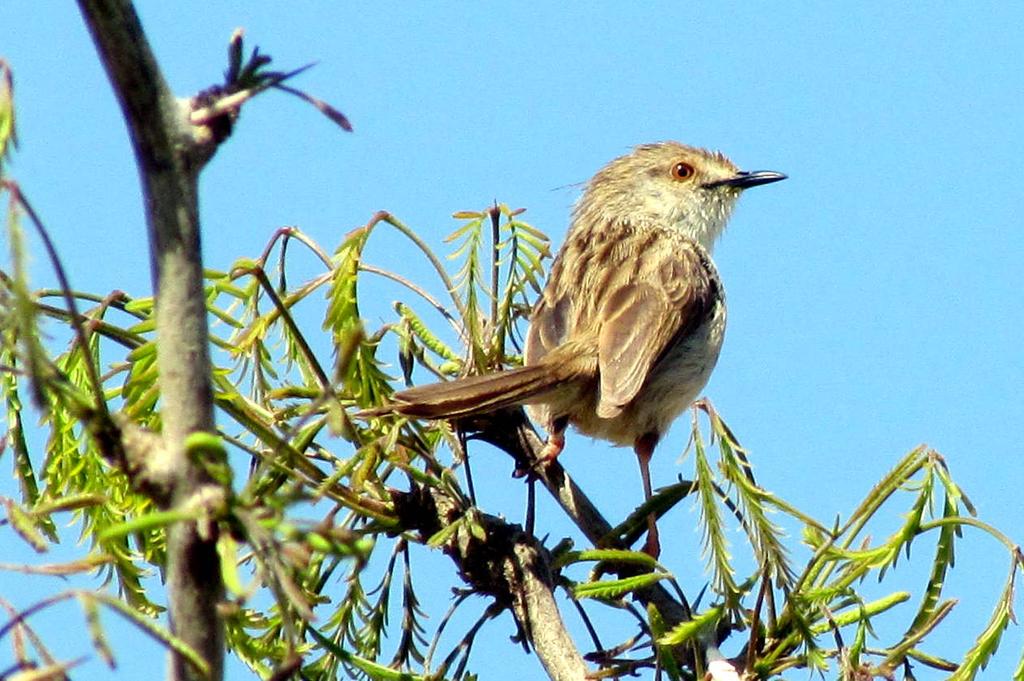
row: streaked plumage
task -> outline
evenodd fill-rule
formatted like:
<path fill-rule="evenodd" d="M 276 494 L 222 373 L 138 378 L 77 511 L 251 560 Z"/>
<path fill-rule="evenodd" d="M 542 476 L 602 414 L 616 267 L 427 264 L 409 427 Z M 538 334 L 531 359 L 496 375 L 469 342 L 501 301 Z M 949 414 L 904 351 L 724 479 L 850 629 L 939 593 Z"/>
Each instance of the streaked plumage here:
<path fill-rule="evenodd" d="M 778 172 L 743 173 L 721 154 L 670 142 L 638 146 L 633 152 L 610 162 L 591 179 L 574 211 L 569 233 L 551 268 L 546 286 L 532 313 L 523 368 L 418 387 L 396 393 L 388 409 L 422 418 L 456 418 L 523 403 L 549 434 L 546 456 L 551 459 L 561 451 L 563 430 L 571 424 L 581 432 L 620 445 L 633 445 L 640 461 L 646 495 L 651 494 L 647 462 L 658 439 L 704 387 L 717 361 L 726 325 L 725 291 L 709 254 L 743 188 L 784 179 Z M 653 525 L 647 549 L 657 550 Z"/>

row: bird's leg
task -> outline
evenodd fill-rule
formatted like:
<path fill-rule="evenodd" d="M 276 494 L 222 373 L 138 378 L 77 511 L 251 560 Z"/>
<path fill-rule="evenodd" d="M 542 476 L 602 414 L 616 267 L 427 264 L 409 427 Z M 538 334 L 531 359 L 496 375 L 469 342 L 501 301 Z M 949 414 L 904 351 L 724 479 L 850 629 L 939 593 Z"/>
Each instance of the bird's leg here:
<path fill-rule="evenodd" d="M 649 463 L 659 438 L 656 433 L 648 433 L 638 437 L 634 444 L 634 450 L 638 460 L 646 501 L 650 500 L 653 494 L 650 476 Z M 652 511 L 648 516 L 648 532 L 643 551 L 656 559 L 660 554 L 660 544 L 655 515 Z"/>
<path fill-rule="evenodd" d="M 543 447 L 538 454 L 536 459 L 530 463 L 529 468 L 518 467 L 513 473 L 513 477 L 517 478 L 529 475 L 536 475 L 536 471 L 550 463 L 554 462 L 562 451 L 565 443 L 564 433 L 568 425 L 568 416 L 554 418 L 547 427 L 548 436 Z"/>
<path fill-rule="evenodd" d="M 549 431 L 548 437 L 544 446 L 539 455 L 539 462 L 543 464 L 549 463 L 555 460 L 563 450 L 565 442 L 564 433 L 568 425 L 568 417 L 563 416 L 553 419 Z"/>

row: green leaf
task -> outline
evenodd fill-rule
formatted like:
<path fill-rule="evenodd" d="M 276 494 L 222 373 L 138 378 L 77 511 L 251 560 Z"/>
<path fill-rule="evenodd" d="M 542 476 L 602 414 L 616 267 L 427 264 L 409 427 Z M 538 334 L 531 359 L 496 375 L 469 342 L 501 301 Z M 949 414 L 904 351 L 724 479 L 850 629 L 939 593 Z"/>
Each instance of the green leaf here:
<path fill-rule="evenodd" d="M 384 666 L 345 651 L 330 639 L 324 636 L 314 628 L 307 629 L 310 636 L 339 659 L 355 667 L 376 681 L 430 681 L 429 677 L 404 672 Z"/>
<path fill-rule="evenodd" d="M 244 328 L 244 324 L 237 320 L 234 316 L 212 304 L 208 304 L 207 310 L 219 319 L 233 328 L 239 329 Z"/>
<path fill-rule="evenodd" d="M 463 526 L 465 519 L 461 518 L 444 527 L 430 537 L 427 541 L 427 545 L 433 548 L 438 548 L 446 544 L 459 530 Z"/>
<path fill-rule="evenodd" d="M 198 510 L 191 510 L 185 511 L 173 510 L 171 511 L 154 511 L 130 520 L 109 527 L 100 532 L 97 538 L 101 542 L 106 542 L 135 533 L 155 529 L 163 528 L 173 523 L 189 520 L 196 520 L 201 516 L 202 512 Z"/>
<path fill-rule="evenodd" d="M 945 583 L 945 579 L 948 568 L 953 566 L 953 545 L 956 528 L 950 524 L 941 526 L 936 546 L 936 552 L 932 562 L 932 569 L 924 596 L 915 618 L 905 634 L 906 639 L 912 637 L 930 621 L 935 613 Z M 944 517 L 955 517 L 957 510 L 947 494 L 944 503 Z"/>
<path fill-rule="evenodd" d="M 0 178 L 3 174 L 3 162 L 17 144 L 15 121 L 15 110 L 13 96 L 13 74 L 6 61 L 0 58 Z"/>
<path fill-rule="evenodd" d="M 97 506 L 106 503 L 107 499 L 104 495 L 92 492 L 86 492 L 47 500 L 31 508 L 32 516 L 41 517 L 57 512 L 72 511 Z"/>
<path fill-rule="evenodd" d="M 47 540 L 37 529 L 35 519 L 10 500 L 0 498 L 6 510 L 8 520 L 15 532 L 24 539 L 38 554 L 47 551 L 49 544 Z"/>
<path fill-rule="evenodd" d="M 620 549 L 592 549 L 580 551 L 572 551 L 563 553 L 555 563 L 560 567 L 582 562 L 596 561 L 601 562 L 626 563 L 642 565 L 653 570 L 659 566 L 658 561 L 647 553 Z"/>
<path fill-rule="evenodd" d="M 1019 566 L 1016 555 L 1011 565 L 1010 573 L 992 616 L 986 627 L 977 638 L 973 646 L 967 651 L 957 671 L 949 677 L 949 681 L 964 681 L 973 680 L 978 672 L 986 666 L 997 649 L 1003 634 L 1009 624 L 1014 618 L 1012 610 L 1015 580 Z"/>
<path fill-rule="evenodd" d="M 636 541 L 648 528 L 648 518 L 652 513 L 657 519 L 673 508 L 683 499 L 696 489 L 695 483 L 688 481 L 682 481 L 658 489 L 651 498 L 645 501 L 633 511 L 629 515 L 624 521 L 609 531 L 602 540 L 611 543 L 621 542 L 628 545 Z"/>
<path fill-rule="evenodd" d="M 712 630 L 724 614 L 721 607 L 712 607 L 688 621 L 679 624 L 666 634 L 660 637 L 657 641 L 659 645 L 668 646 L 676 646 L 681 644 L 698 640 L 704 632 Z"/>
<path fill-rule="evenodd" d="M 887 596 L 853 608 L 847 611 L 833 615 L 832 619 L 812 627 L 812 631 L 817 634 L 833 630 L 833 625 L 841 627 L 860 622 L 868 622 L 870 618 L 908 600 L 910 596 L 909 592 L 902 591 L 893 593 Z"/>
<path fill-rule="evenodd" d="M 38 514 L 37 504 L 41 496 L 38 482 L 25 436 L 22 415 L 22 403 L 20 398 L 17 374 L 12 371 L 0 372 L 0 389 L 4 392 L 7 410 L 7 433 L 3 437 L 10 445 L 14 453 L 14 472 L 20 486 L 24 503 L 36 509 L 33 513 Z M 59 542 L 55 525 L 48 517 L 37 515 L 37 528 L 53 543 Z M 0 365 L 17 366 L 16 354 L 11 346 L 0 348 Z M 3 451 L 3 444 L 0 444 L 0 455 Z"/>
<path fill-rule="evenodd" d="M 777 587 L 790 589 L 795 579 L 795 573 L 789 562 L 782 529 L 767 517 L 774 496 L 754 483 L 747 459 L 729 429 L 716 413 L 712 412 L 712 427 L 718 435 L 721 469 L 735 490 L 744 521 L 741 526 L 747 534 L 757 562 L 774 581 Z"/>
<path fill-rule="evenodd" d="M 719 506 L 719 496 L 710 465 L 707 458 L 702 436 L 695 420 L 693 428 L 696 476 L 697 502 L 699 506 L 703 543 L 703 549 L 707 567 L 711 574 L 713 589 L 725 599 L 730 608 L 738 608 L 739 589 L 735 579 L 724 524 Z"/>
<path fill-rule="evenodd" d="M 614 580 L 606 580 L 576 584 L 573 588 L 573 592 L 576 598 L 591 598 L 612 599 L 651 585 L 667 577 L 667 573 L 647 573 Z"/>
<path fill-rule="evenodd" d="M 665 622 L 657 608 L 653 603 L 648 603 L 646 607 L 651 635 L 655 642 L 655 649 L 658 663 L 668 674 L 670 681 L 679 681 L 682 673 L 671 647 L 660 645 L 659 641 L 666 635 Z"/>
<path fill-rule="evenodd" d="M 461 357 L 431 331 L 407 304 L 396 302 L 394 306 L 400 317 L 407 323 L 410 330 L 426 347 L 443 359 L 457 362 L 461 361 Z"/>

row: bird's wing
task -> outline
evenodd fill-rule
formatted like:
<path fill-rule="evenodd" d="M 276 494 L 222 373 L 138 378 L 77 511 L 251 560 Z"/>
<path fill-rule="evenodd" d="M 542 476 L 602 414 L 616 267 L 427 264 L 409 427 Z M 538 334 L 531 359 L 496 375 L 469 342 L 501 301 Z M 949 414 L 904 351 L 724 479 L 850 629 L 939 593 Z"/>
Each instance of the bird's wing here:
<path fill-rule="evenodd" d="M 705 250 L 695 243 L 676 239 L 669 239 L 643 251 L 632 254 L 631 261 L 619 263 L 619 274 L 608 278 L 608 284 L 600 294 L 602 300 L 596 310 L 599 331 L 598 346 L 600 374 L 600 398 L 597 411 L 599 417 L 608 418 L 616 417 L 638 393 L 656 363 L 667 349 L 693 331 L 707 318 L 721 294 L 716 273 Z"/>
<path fill-rule="evenodd" d="M 565 341 L 567 337 L 569 322 L 568 318 L 571 301 L 567 296 L 551 300 L 546 294 L 538 302 L 531 314 L 530 325 L 527 336 L 524 357 L 524 361 L 526 365 L 536 364 L 545 356 Z"/>

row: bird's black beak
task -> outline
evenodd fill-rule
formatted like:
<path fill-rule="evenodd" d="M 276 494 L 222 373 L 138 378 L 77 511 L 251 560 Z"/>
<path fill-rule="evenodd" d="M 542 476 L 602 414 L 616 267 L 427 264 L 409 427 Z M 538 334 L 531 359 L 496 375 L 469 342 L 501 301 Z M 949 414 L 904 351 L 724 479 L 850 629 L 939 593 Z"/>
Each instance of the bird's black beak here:
<path fill-rule="evenodd" d="M 740 189 L 746 189 L 751 187 L 775 182 L 787 179 L 787 175 L 773 171 L 739 171 L 732 177 L 707 183 L 702 186 L 706 188 L 713 188 L 721 186 L 728 186 Z"/>

